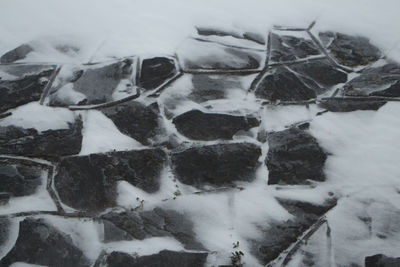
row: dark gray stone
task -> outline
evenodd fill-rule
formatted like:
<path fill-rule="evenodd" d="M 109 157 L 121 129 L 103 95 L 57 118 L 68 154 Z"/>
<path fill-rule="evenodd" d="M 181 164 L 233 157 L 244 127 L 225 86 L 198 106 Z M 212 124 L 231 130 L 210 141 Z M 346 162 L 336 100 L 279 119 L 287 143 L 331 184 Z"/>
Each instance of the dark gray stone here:
<path fill-rule="evenodd" d="M 0 154 L 8 154 L 46 158 L 57 158 L 63 156 L 78 154 L 81 150 L 82 136 L 82 121 L 79 116 L 73 123 L 69 123 L 69 129 L 52 129 L 40 132 L 33 128 L 25 129 L 13 126 L 0 126 Z"/>
<path fill-rule="evenodd" d="M 227 90 L 240 86 L 240 81 L 235 76 L 229 75 L 219 75 L 197 74 L 193 74 L 192 79 L 193 89 L 188 98 L 196 102 L 203 102 L 211 100 L 220 99 L 224 98 Z"/>
<path fill-rule="evenodd" d="M 175 238 L 183 244 L 186 249 L 193 249 L 204 250 L 204 247 L 200 243 L 196 241 L 196 235 L 193 230 L 193 223 L 187 218 L 184 215 L 172 210 L 165 210 L 158 208 L 156 208 L 150 211 L 132 212 L 128 211 L 118 212 L 110 212 L 102 216 L 104 223 L 104 241 L 106 242 L 137 239 L 142 240 L 146 238 L 160 236 L 170 236 Z"/>
<path fill-rule="evenodd" d="M 161 133 L 162 129 L 159 124 L 160 118 L 159 113 L 159 109 L 157 103 L 147 106 L 145 106 L 138 102 L 131 101 L 104 109 L 101 110 L 106 116 L 110 118 L 121 132 L 135 139 L 144 145 L 149 145 L 154 137 L 155 138 L 157 134 Z"/>
<path fill-rule="evenodd" d="M 10 232 L 11 222 L 8 218 L 0 218 L 0 251 L 6 243 L 8 241 Z"/>
<path fill-rule="evenodd" d="M 24 262 L 34 264 L 49 266 L 58 266 L 63 267 L 78 266 L 76 267 L 91 266 L 90 261 L 85 256 L 74 244 L 70 236 L 62 233 L 52 226 L 47 223 L 42 219 L 25 218 L 20 224 L 19 234 L 16 243 L 12 249 L 0 262 L 0 266 L 8 267 L 15 262 Z"/>
<path fill-rule="evenodd" d="M 82 156 L 63 158 L 60 163 L 58 171 L 54 179 L 55 186 L 62 201 L 73 208 L 96 212 L 115 206 L 116 190 L 116 181 L 124 180 L 137 187 L 149 193 L 155 192 L 159 189 L 160 183 L 160 173 L 166 160 L 166 154 L 160 149 L 146 149 L 144 150 L 111 152 L 104 154 L 93 154 L 86 156 Z"/>
<path fill-rule="evenodd" d="M 292 36 L 285 35 L 281 36 L 273 33 L 270 35 L 271 49 L 270 56 L 270 60 L 274 62 L 282 62 L 291 61 L 304 58 L 311 56 L 319 55 L 320 53 L 318 49 L 312 41 L 303 38 Z"/>
<path fill-rule="evenodd" d="M 269 150 L 265 161 L 269 171 L 269 177 L 268 184 L 306 184 L 308 180 L 322 181 L 326 179 L 323 170 L 324 164 L 327 156 L 318 144 L 315 138 L 311 136 L 308 132 L 297 128 L 298 127 L 293 127 L 286 130 L 270 133 L 268 137 Z"/>
<path fill-rule="evenodd" d="M 319 106 L 328 110 L 328 111 L 335 112 L 349 112 L 359 110 L 377 110 L 385 104 L 386 104 L 386 101 L 367 99 L 348 99 L 344 98 L 340 99 L 331 98 L 333 99 L 328 99 L 321 102 Z"/>
<path fill-rule="evenodd" d="M 13 196 L 24 196 L 33 194 L 42 183 L 42 170 L 36 167 L 19 164 L 12 164 L 4 163 L 0 161 L 0 192 L 5 192 L 9 193 Z"/>
<path fill-rule="evenodd" d="M 344 87 L 344 91 L 345 95 L 350 96 L 372 96 L 395 97 L 400 97 L 400 65 L 394 63 L 390 63 L 383 66 L 374 68 L 369 68 L 364 70 L 361 75 L 353 79 L 347 83 Z"/>
<path fill-rule="evenodd" d="M 16 108 L 17 107 L 40 99 L 42 92 L 46 85 L 48 80 L 52 74 L 54 69 L 50 67 L 48 68 L 50 69 L 42 70 L 38 73 L 30 73 L 24 76 L 18 78 L 14 80 L 4 80 L 0 79 L 0 113 L 12 108 Z"/>
<path fill-rule="evenodd" d="M 112 252 L 106 256 L 106 262 L 108 267 L 123 267 L 127 266 L 132 267 L 143 267 L 147 266 L 156 267 L 172 267 L 170 266 L 179 267 L 202 267 L 205 265 L 208 254 L 206 253 L 180 252 L 164 250 L 156 254 L 141 257 L 130 255 L 126 253 L 120 252 Z"/>
<path fill-rule="evenodd" d="M 251 181 L 255 178 L 254 176 L 256 169 L 259 165 L 258 159 L 261 154 L 261 149 L 254 144 L 246 143 L 236 143 L 232 144 L 221 144 L 191 148 L 181 152 L 172 153 L 171 159 L 174 173 L 180 182 L 202 188 L 206 185 L 222 186 L 223 185 L 232 185 L 234 181 Z"/>
<path fill-rule="evenodd" d="M 121 79 L 128 78 L 131 74 L 132 70 L 131 69 L 132 60 L 128 59 L 123 61 L 100 67 L 94 68 L 90 68 L 84 71 L 82 75 L 75 81 L 73 85 L 73 89 L 78 92 L 82 93 L 86 96 L 86 100 L 80 102 L 79 104 L 98 104 L 113 101 L 112 95 L 114 91 L 117 87 L 121 81 Z"/>
<path fill-rule="evenodd" d="M 12 63 L 18 60 L 24 59 L 28 54 L 34 50 L 32 46 L 28 44 L 23 44 L 14 49 L 5 53 L 5 54 L 0 57 L 0 63 L 4 64 L 8 63 Z"/>
<path fill-rule="evenodd" d="M 174 118 L 173 122 L 179 132 L 190 139 L 210 141 L 211 140 L 223 139 L 227 140 L 232 139 L 234 134 L 241 130 L 246 131 L 261 124 L 256 118 L 252 117 L 234 116 L 226 114 L 208 113 L 204 113 L 199 110 L 191 110 Z"/>
<path fill-rule="evenodd" d="M 255 91 L 256 96 L 262 98 L 274 101 L 280 100 L 285 101 L 291 101 L 306 100 L 311 99 L 316 97 L 316 93 L 312 87 L 308 85 L 297 75 L 285 67 L 279 67 L 274 69 L 267 75 L 262 80 L 257 87 Z"/>
<path fill-rule="evenodd" d="M 340 33 L 327 32 L 318 33 L 321 39 L 323 39 L 328 46 L 327 48 L 329 52 L 333 55 L 340 64 L 347 66 L 354 67 L 362 65 L 366 65 L 378 60 L 382 55 L 379 49 L 371 44 L 367 38 L 358 36 L 352 36 Z"/>
<path fill-rule="evenodd" d="M 322 216 L 333 207 L 336 205 L 336 200 L 331 199 L 320 205 L 285 199 L 277 199 L 282 206 L 295 217 L 284 222 L 271 223 L 269 227 L 262 229 L 263 233 L 263 238 L 256 240 L 251 240 L 252 251 L 257 258 L 265 265 L 276 258 L 291 245 L 309 228 Z"/>
<path fill-rule="evenodd" d="M 174 60 L 168 58 L 162 57 L 155 57 L 153 58 L 148 58 L 143 60 L 142 63 L 139 82 L 139 86 L 140 86 L 146 89 L 152 89 L 156 88 L 174 76 L 177 72 Z"/>
<path fill-rule="evenodd" d="M 366 257 L 365 260 L 365 267 L 399 267 L 400 265 L 400 257 L 395 258 L 393 257 L 389 257 L 385 255 L 381 254 L 377 254 L 375 255 Z"/>
<path fill-rule="evenodd" d="M 311 61 L 297 64 L 290 66 L 290 70 L 291 69 L 301 74 L 310 78 L 317 83 L 325 88 L 328 87 L 328 88 L 338 84 L 343 83 L 347 81 L 347 73 L 344 72 L 336 68 L 326 60 L 319 60 L 317 61 Z M 320 93 L 322 92 L 317 92 Z"/>

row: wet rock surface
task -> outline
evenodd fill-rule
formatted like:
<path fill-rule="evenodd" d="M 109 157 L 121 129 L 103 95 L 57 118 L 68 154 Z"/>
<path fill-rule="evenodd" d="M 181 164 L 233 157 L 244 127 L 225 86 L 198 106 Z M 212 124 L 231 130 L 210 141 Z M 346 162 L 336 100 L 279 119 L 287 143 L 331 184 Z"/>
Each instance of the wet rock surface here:
<path fill-rule="evenodd" d="M 124 240 L 130 240 L 137 239 L 142 240 L 149 237 L 166 236 L 174 237 L 184 245 L 185 249 L 198 250 L 204 250 L 204 247 L 196 240 L 196 236 L 193 229 L 193 223 L 184 215 L 172 210 L 165 210 L 158 208 L 156 208 L 150 211 L 132 212 L 128 211 L 118 212 L 111 212 L 106 214 L 101 217 L 104 221 L 104 238 L 105 242 L 110 242 Z"/>
<path fill-rule="evenodd" d="M 207 253 L 200 253 L 180 252 L 164 250 L 156 254 L 145 256 L 133 256 L 126 253 L 120 252 L 113 252 L 106 256 L 106 262 L 108 267 L 116 267 L 127 266 L 136 267 L 143 266 L 166 267 L 172 266 L 181 267 L 191 266 L 196 267 L 204 267 L 207 257 Z"/>
<path fill-rule="evenodd" d="M 6 192 L 14 196 L 24 196 L 33 194 L 42 183 L 42 170 L 36 167 L 33 167 L 20 164 L 13 164 L 5 163 L 0 161 L 0 192 Z"/>
<path fill-rule="evenodd" d="M 191 110 L 173 119 L 173 122 L 180 133 L 189 138 L 195 140 L 204 140 L 208 141 L 212 140 L 223 139 L 227 140 L 232 139 L 233 135 L 241 130 L 246 131 L 254 127 L 258 126 L 260 122 L 256 118 L 252 117 L 232 116 L 233 115 L 210 113 L 204 113 L 199 110 Z"/>
<path fill-rule="evenodd" d="M 190 148 L 184 151 L 171 154 L 172 166 L 177 179 L 183 183 L 195 186 L 200 188 L 207 184 L 216 186 L 229 185 L 236 181 L 253 181 L 256 169 L 259 164 L 258 159 L 261 154 L 261 149 L 254 144 L 246 143 L 237 143 L 235 144 L 222 144 L 198 147 Z"/>
<path fill-rule="evenodd" d="M 12 79 L 0 79 L 0 113 L 12 108 L 15 108 L 22 105 L 26 104 L 30 102 L 37 101 L 41 98 L 42 92 L 46 85 L 48 80 L 53 73 L 53 69 L 51 67 L 46 70 L 42 70 L 36 73 L 29 72 L 25 74 L 21 73 L 13 73 L 19 75 Z M 2 70 L 0 67 L 0 71 Z"/>
<path fill-rule="evenodd" d="M 156 135 L 161 133 L 162 130 L 159 124 L 161 120 L 159 113 L 159 109 L 157 103 L 146 106 L 138 102 L 134 102 L 132 101 L 108 108 L 102 110 L 103 113 L 112 120 L 120 131 L 125 134 L 133 138 L 138 141 L 144 145 L 150 144 L 152 139 L 156 137 Z"/>
<path fill-rule="evenodd" d="M 55 186 L 62 201 L 66 204 L 74 208 L 89 211 L 100 211 L 106 208 L 115 206 L 116 196 L 116 182 L 124 180 L 137 187 L 147 192 L 155 192 L 159 189 L 160 183 L 160 173 L 166 160 L 166 153 L 159 149 L 144 149 L 146 150 L 129 151 L 111 152 L 104 154 L 92 154 L 87 156 L 69 157 L 61 160 L 57 174 L 55 177 Z"/>
<path fill-rule="evenodd" d="M 400 257 L 394 258 L 396 257 L 389 257 L 385 255 L 381 254 L 377 254 L 375 255 L 366 257 L 365 260 L 365 267 L 393 267 L 400 266 Z"/>
<path fill-rule="evenodd" d="M 366 65 L 373 62 L 378 60 L 382 55 L 379 49 L 370 43 L 370 42 L 367 38 L 358 36 L 352 36 L 340 33 L 328 32 L 323 32 L 318 35 L 326 44 L 329 51 L 340 64 L 347 66 L 353 67 L 361 65 Z"/>
<path fill-rule="evenodd" d="M 265 161 L 269 171 L 268 184 L 305 184 L 309 180 L 322 181 L 326 179 L 323 171 L 324 164 L 327 158 L 326 154 L 318 144 L 315 138 L 310 135 L 307 131 L 295 127 L 289 129 L 272 133 L 268 137 L 268 142 L 269 148 L 266 160 Z"/>
<path fill-rule="evenodd" d="M 49 266 L 61 266 L 65 267 L 76 266 L 90 266 L 90 261 L 85 256 L 73 243 L 71 237 L 59 231 L 54 227 L 50 225 L 42 219 L 27 218 L 20 222 L 19 234 L 15 245 L 11 250 L 0 262 L 0 266 L 9 266 L 15 262 L 24 262 L 34 264 Z"/>
<path fill-rule="evenodd" d="M 0 154 L 8 154 L 47 158 L 57 158 L 63 156 L 78 154 L 81 150 L 82 134 L 82 121 L 79 116 L 73 123 L 69 123 L 69 129 L 50 129 L 45 131 L 39 132 L 35 129 L 31 128 L 26 129 L 14 126 L 0 126 Z"/>
<path fill-rule="evenodd" d="M 139 83 L 140 86 L 146 89 L 153 89 L 159 86 L 174 76 L 177 72 L 174 60 L 169 58 L 161 57 L 155 57 L 153 58 L 147 58 L 142 61 Z"/>

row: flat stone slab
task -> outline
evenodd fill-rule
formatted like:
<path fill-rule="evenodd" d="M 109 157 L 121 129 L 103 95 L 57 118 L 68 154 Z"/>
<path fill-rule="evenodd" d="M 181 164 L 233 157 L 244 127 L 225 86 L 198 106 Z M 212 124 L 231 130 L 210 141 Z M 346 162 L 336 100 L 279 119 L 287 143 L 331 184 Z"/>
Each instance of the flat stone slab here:
<path fill-rule="evenodd" d="M 195 140 L 203 140 L 207 141 L 220 139 L 224 140 L 228 140 L 232 139 L 233 135 L 239 131 L 247 131 L 252 128 L 257 126 L 260 124 L 259 120 L 253 117 L 235 116 L 226 114 L 208 113 L 204 113 L 199 110 L 191 110 L 174 118 L 173 122 L 180 133 L 189 138 Z"/>
<path fill-rule="evenodd" d="M 178 70 L 176 68 L 174 59 L 163 57 L 154 57 L 152 58 L 147 58 L 142 60 L 140 71 L 139 86 L 148 90 L 156 88 L 164 83 L 177 74 Z"/>
<path fill-rule="evenodd" d="M 54 179 L 55 186 L 62 202 L 73 208 L 96 212 L 115 206 L 116 196 L 116 182 L 124 180 L 137 187 L 147 192 L 152 193 L 158 191 L 160 184 L 160 173 L 166 160 L 166 154 L 160 149 L 147 149 L 143 150 L 139 150 L 112 152 L 104 154 L 93 154 L 86 156 L 68 157 L 62 159 L 59 165 L 58 171 Z"/>
<path fill-rule="evenodd" d="M 203 188 L 208 185 L 216 186 L 231 185 L 236 181 L 244 181 L 249 182 L 254 179 L 255 172 L 259 164 L 258 159 L 261 154 L 261 149 L 256 145 L 248 143 L 236 143 L 232 144 L 221 144 L 190 148 L 181 152 L 172 153 L 171 158 L 173 171 L 178 180 L 183 183 L 194 186 L 198 188 Z"/>
<path fill-rule="evenodd" d="M 349 112 L 359 110 L 377 110 L 381 107 L 387 103 L 388 102 L 383 100 L 363 99 L 350 99 L 342 98 L 340 99 L 334 98 L 330 99 L 327 99 L 323 101 L 319 104 L 319 106 L 328 110 L 328 111 L 335 112 Z"/>

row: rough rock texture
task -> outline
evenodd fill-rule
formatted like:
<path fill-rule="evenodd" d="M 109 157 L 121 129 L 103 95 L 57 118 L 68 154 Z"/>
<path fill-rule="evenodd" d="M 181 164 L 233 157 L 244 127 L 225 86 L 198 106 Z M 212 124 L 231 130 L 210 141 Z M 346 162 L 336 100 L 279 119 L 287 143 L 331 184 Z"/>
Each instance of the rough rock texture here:
<path fill-rule="evenodd" d="M 175 238 L 184 245 L 185 249 L 200 250 L 204 250 L 204 248 L 195 238 L 196 236 L 193 230 L 193 223 L 187 218 L 184 215 L 172 210 L 165 210 L 158 208 L 156 208 L 150 211 L 132 212 L 128 211 L 118 212 L 109 212 L 101 217 L 104 221 L 104 241 L 108 242 L 124 240 L 130 240 L 137 239 L 142 240 L 146 238 L 158 236 L 171 236 Z"/>
<path fill-rule="evenodd" d="M 10 80 L 6 80 L 0 79 L 0 113 L 1 113 L 9 109 L 17 107 L 40 99 L 42 92 L 46 85 L 48 79 L 52 74 L 54 70 L 53 68 L 49 67 L 49 69 L 41 71 L 37 73 L 29 73 L 23 76 L 23 74 L 16 79 Z"/>
<path fill-rule="evenodd" d="M 13 196 L 24 196 L 28 195 L 33 194 L 42 183 L 42 170 L 36 167 L 33 167 L 20 164 L 12 164 L 4 163 L 0 161 L 0 192 L 5 192 L 9 193 Z"/>
<path fill-rule="evenodd" d="M 219 75 L 197 74 L 193 74 L 192 79 L 193 89 L 188 98 L 196 102 L 203 102 L 211 100 L 220 99 L 224 98 L 228 90 L 240 87 L 240 80 L 236 76 L 230 75 Z"/>
<path fill-rule="evenodd" d="M 124 266 L 135 267 L 142 267 L 146 266 L 159 267 L 172 267 L 170 266 L 179 267 L 204 267 L 207 257 L 208 253 L 200 253 L 180 252 L 164 250 L 156 254 L 151 255 L 147 256 L 143 256 L 139 257 L 130 255 L 122 252 L 113 252 L 106 256 L 106 262 L 108 267 L 120 267 Z"/>
<path fill-rule="evenodd" d="M 274 62 L 282 62 L 291 61 L 304 58 L 311 56 L 319 55 L 320 53 L 314 43 L 310 40 L 299 37 L 284 35 L 282 36 L 272 33 L 270 43 L 271 41 L 271 49 L 270 60 Z"/>
<path fill-rule="evenodd" d="M 3 249 L 3 246 L 7 241 L 9 237 L 10 225 L 11 227 L 11 221 L 7 218 L 0 218 L 0 252 L 2 247 Z"/>
<path fill-rule="evenodd" d="M 373 96 L 396 97 L 400 97 L 400 65 L 395 63 L 390 63 L 383 66 L 374 68 L 368 68 L 363 71 L 360 76 L 357 77 L 348 82 L 344 87 L 344 91 L 345 95 L 350 96 Z"/>
<path fill-rule="evenodd" d="M 87 156 L 83 156 L 63 158 L 60 163 L 58 172 L 55 177 L 55 186 L 62 201 L 66 204 L 74 208 L 90 211 L 100 211 L 115 205 L 116 191 L 116 181 L 124 180 L 137 187 L 151 193 L 157 191 L 159 188 L 160 173 L 166 160 L 166 153 L 159 149 L 145 149 L 147 150 L 111 152 L 104 154 L 92 154 Z"/>
<path fill-rule="evenodd" d="M 386 104 L 386 101 L 379 100 L 363 99 L 350 99 L 342 98 L 344 99 L 339 99 L 331 98 L 333 99 L 329 99 L 322 101 L 319 106 L 333 112 L 349 112 L 359 110 L 377 110 L 385 104 Z"/>
<path fill-rule="evenodd" d="M 101 110 L 105 115 L 110 118 L 121 132 L 135 139 L 145 145 L 151 144 L 151 139 L 161 132 L 162 130 L 159 124 L 160 117 L 159 114 L 159 109 L 157 103 L 146 106 L 138 102 L 131 101 L 125 103 Z"/>
<path fill-rule="evenodd" d="M 361 65 L 366 65 L 375 61 L 379 59 L 382 55 L 379 49 L 371 44 L 367 38 L 363 37 L 346 35 L 347 34 L 328 32 L 323 32 L 318 35 L 328 47 L 328 51 L 333 55 L 340 64 L 347 66 L 353 67 Z"/>
<path fill-rule="evenodd" d="M 204 113 L 199 110 L 191 110 L 174 118 L 173 122 L 179 132 L 190 139 L 210 141 L 211 140 L 223 139 L 227 140 L 231 139 L 235 133 L 241 130 L 246 131 L 254 127 L 258 126 L 260 122 L 256 118 L 252 117 L 234 116 L 226 114 Z"/>
<path fill-rule="evenodd" d="M 375 255 L 366 257 L 365 260 L 365 267 L 396 267 L 400 266 L 400 257 L 395 258 L 393 257 L 389 257 L 385 255 L 381 254 L 377 254 Z"/>
<path fill-rule="evenodd" d="M 253 181 L 255 170 L 259 164 L 258 159 L 261 154 L 261 149 L 254 144 L 246 143 L 236 143 L 234 144 L 221 144 L 191 148 L 181 152 L 173 153 L 171 159 L 174 173 L 179 180 L 183 183 L 195 186 L 201 188 L 208 184 L 216 186 L 230 185 L 235 181 Z"/>
<path fill-rule="evenodd" d="M 159 86 L 169 79 L 173 77 L 177 72 L 174 60 L 164 57 L 156 57 L 152 58 L 143 59 L 140 71 L 139 86 L 140 86 L 146 89 L 153 89 Z"/>
<path fill-rule="evenodd" d="M 329 210 L 336 205 L 336 201 L 332 199 L 328 200 L 322 205 L 316 205 L 305 202 L 301 202 L 285 199 L 277 199 L 282 206 L 291 214 L 295 217 L 284 222 L 279 222 L 273 223 L 267 228 L 263 229 L 263 238 L 260 240 L 251 240 L 254 255 L 265 265 L 280 255 L 279 254 L 289 247 L 292 243 L 296 242 L 300 235 L 312 225 L 317 222 L 317 220 Z"/>
<path fill-rule="evenodd" d="M 290 101 L 307 100 L 316 97 L 316 93 L 310 86 L 306 85 L 302 79 L 298 76 L 285 67 L 278 67 L 265 76 L 256 89 L 255 93 L 257 97 L 264 98 L 273 101 L 281 100 L 284 101 Z"/>
<path fill-rule="evenodd" d="M 34 264 L 49 266 L 58 266 L 63 267 L 78 266 L 90 266 L 90 262 L 85 256 L 73 243 L 71 237 L 61 232 L 41 219 L 25 218 L 20 224 L 19 234 L 16 243 L 12 249 L 0 262 L 0 266 L 8 267 L 15 262 L 24 262 Z"/>
<path fill-rule="evenodd" d="M 27 55 L 28 54 L 34 50 L 32 46 L 28 44 L 22 44 L 14 49 L 5 53 L 5 54 L 0 57 L 0 63 L 4 64 L 7 63 L 11 63 L 21 59 L 24 59 Z"/>
<path fill-rule="evenodd" d="M 86 96 L 86 100 L 80 102 L 79 104 L 98 104 L 108 102 L 114 100 L 112 96 L 114 91 L 120 83 L 121 79 L 128 78 L 131 74 L 132 71 L 131 68 L 132 61 L 130 59 L 108 65 L 95 68 L 90 68 L 84 71 L 82 75 L 73 85 L 74 90 L 83 94 Z"/>
<path fill-rule="evenodd" d="M 290 70 L 291 69 L 301 74 L 310 78 L 316 82 L 320 85 L 324 87 L 331 87 L 340 83 L 343 83 L 347 81 L 347 73 L 344 72 L 336 68 L 326 60 L 319 60 L 317 61 L 312 61 L 298 64 L 290 66 Z"/>
<path fill-rule="evenodd" d="M 318 144 L 315 138 L 305 131 L 294 127 L 285 130 L 271 133 L 268 137 L 269 150 L 265 161 L 269 171 L 269 175 L 268 184 L 306 184 L 308 179 L 319 181 L 323 181 L 325 178 L 323 171 L 323 167 L 327 156 Z"/>
<path fill-rule="evenodd" d="M 57 158 L 62 156 L 78 154 L 81 150 L 82 134 L 82 121 L 79 116 L 73 123 L 69 123 L 69 129 L 52 129 L 40 132 L 33 128 L 25 129 L 13 126 L 0 126 L 0 154 L 8 154 L 28 156 L 47 158 Z"/>

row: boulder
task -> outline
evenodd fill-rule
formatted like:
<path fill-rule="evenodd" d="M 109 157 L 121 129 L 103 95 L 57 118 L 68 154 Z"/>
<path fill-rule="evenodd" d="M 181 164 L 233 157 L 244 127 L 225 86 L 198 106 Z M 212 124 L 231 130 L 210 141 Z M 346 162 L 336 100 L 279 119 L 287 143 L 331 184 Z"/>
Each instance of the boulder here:
<path fill-rule="evenodd" d="M 172 267 L 170 266 L 179 267 L 201 267 L 205 266 L 206 261 L 208 254 L 206 253 L 184 252 L 171 251 L 167 250 L 163 250 L 156 254 L 145 256 L 136 256 L 121 252 L 113 252 L 107 255 L 105 260 L 108 267 L 119 267 L 123 266 L 136 267 L 150 266 L 155 267 Z"/>
<path fill-rule="evenodd" d="M 270 60 L 274 62 L 285 62 L 300 59 L 306 58 L 312 56 L 318 55 L 321 53 L 312 41 L 304 38 L 286 35 L 281 36 L 272 32 L 270 36 L 271 47 L 270 56 Z"/>
<path fill-rule="evenodd" d="M 165 210 L 158 208 L 156 208 L 150 211 L 143 211 L 139 212 L 135 211 L 128 211 L 118 212 L 112 211 L 101 216 L 104 222 L 104 242 L 139 239 L 140 240 L 151 237 L 164 236 L 169 236 L 173 237 L 182 243 L 186 249 L 195 250 L 193 249 L 204 250 L 204 248 L 200 243 L 196 241 L 196 235 L 193 229 L 193 223 L 187 218 L 184 215 L 172 210 Z"/>
<path fill-rule="evenodd" d="M 124 180 L 137 187 L 147 192 L 152 193 L 158 191 L 160 184 L 160 173 L 164 166 L 166 159 L 166 154 L 160 149 L 146 149 L 144 150 L 139 150 L 112 152 L 104 154 L 93 154 L 85 156 L 80 156 L 63 158 L 59 165 L 58 171 L 54 179 L 55 186 L 62 202 L 74 208 L 94 212 L 101 211 L 107 208 L 115 206 L 116 196 L 116 182 Z"/>
<path fill-rule="evenodd" d="M 378 48 L 371 44 L 367 38 L 358 36 L 352 36 L 340 33 L 328 32 L 322 32 L 318 35 L 326 45 L 328 50 L 335 59 L 341 64 L 345 66 L 354 67 L 362 65 L 367 65 L 378 60 L 382 55 L 382 54 Z"/>
<path fill-rule="evenodd" d="M 23 262 L 41 265 L 50 266 L 71 267 L 69 266 L 83 267 L 90 266 L 91 264 L 82 251 L 75 246 L 70 236 L 59 231 L 54 227 L 49 224 L 43 219 L 27 218 L 20 222 L 19 234 L 16 242 L 14 246 L 0 262 L 0 266 L 7 267 L 16 262 Z"/>
<path fill-rule="evenodd" d="M 24 59 L 28 54 L 34 50 L 32 46 L 28 44 L 23 44 L 7 52 L 3 55 L 0 58 L 0 63 L 3 64 L 12 63 L 18 60 Z"/>
<path fill-rule="evenodd" d="M 207 185 L 220 186 L 227 185 L 231 185 L 236 181 L 252 181 L 255 177 L 255 172 L 259 164 L 258 159 L 261 154 L 261 149 L 256 145 L 248 143 L 235 143 L 231 144 L 221 144 L 190 148 L 180 152 L 176 152 L 172 154 L 171 159 L 173 171 L 175 175 L 180 182 L 200 188 L 203 188 Z"/>
<path fill-rule="evenodd" d="M 0 192 L 6 192 L 14 196 L 25 196 L 33 194 L 42 183 L 42 170 L 37 167 L 30 166 L 19 164 L 13 164 L 5 163 L 0 161 Z"/>
<path fill-rule="evenodd" d="M 143 59 L 140 71 L 139 86 L 149 90 L 156 88 L 178 73 L 177 71 L 174 60 L 169 58 L 163 57 L 156 57 L 150 58 Z"/>
<path fill-rule="evenodd" d="M 344 85 L 343 89 L 345 95 L 350 96 L 372 96 L 395 97 L 400 97 L 400 65 L 396 63 L 389 63 L 383 66 L 374 68 L 368 68 L 362 71 L 360 75 L 356 77 Z"/>
<path fill-rule="evenodd" d="M 173 121 L 178 131 L 185 136 L 191 139 L 198 140 L 203 140 L 207 141 L 220 139 L 231 140 L 234 134 L 241 130 L 246 131 L 261 124 L 255 117 L 234 116 L 226 114 L 208 113 L 204 113 L 199 110 L 191 110 L 174 118 Z"/>
<path fill-rule="evenodd" d="M 326 154 L 318 144 L 315 138 L 310 135 L 307 131 L 294 127 L 293 127 L 286 130 L 270 133 L 268 139 L 269 148 L 265 162 L 269 171 L 269 175 L 268 184 L 307 184 L 308 180 L 323 181 L 325 180 L 323 169 L 327 156 Z"/>
<path fill-rule="evenodd" d="M 400 266 L 400 257 L 395 258 L 393 257 L 389 257 L 385 255 L 381 254 L 376 254 L 376 255 L 365 257 L 365 267 L 396 267 Z"/>
<path fill-rule="evenodd" d="M 82 121 L 79 116 L 73 123 L 69 123 L 69 129 L 50 129 L 45 131 L 39 132 L 35 129 L 31 128 L 27 129 L 10 125 L 11 126 L 0 126 L 0 154 L 8 154 L 46 158 L 57 158 L 63 156 L 78 154 L 81 150 L 82 136 Z"/>
<path fill-rule="evenodd" d="M 298 240 L 300 236 L 323 216 L 329 210 L 336 205 L 336 201 L 333 199 L 329 199 L 320 205 L 299 201 L 284 199 L 277 199 L 279 202 L 293 217 L 285 222 L 273 222 L 267 227 L 262 227 L 263 237 L 258 240 L 250 240 L 253 254 L 264 264 L 267 264 L 276 258 L 291 245 Z"/>
<path fill-rule="evenodd" d="M 377 110 L 385 104 L 388 102 L 382 100 L 362 99 L 331 98 L 331 99 L 322 100 L 319 106 L 328 110 L 328 111 L 335 112 L 349 112 L 359 110 Z"/>
<path fill-rule="evenodd" d="M 110 118 L 121 132 L 133 138 L 138 141 L 144 145 L 149 145 L 154 137 L 162 131 L 162 130 L 159 124 L 160 119 L 159 110 L 157 103 L 146 106 L 138 102 L 132 101 L 127 102 L 107 108 L 101 110 L 106 116 Z"/>
<path fill-rule="evenodd" d="M 255 90 L 255 93 L 257 97 L 266 99 L 271 101 L 275 101 L 279 100 L 284 101 L 293 101 L 308 100 L 316 97 L 316 93 L 310 84 L 306 84 L 304 80 L 300 76 L 295 74 L 286 67 L 279 67 L 270 71 L 260 82 Z"/>
<path fill-rule="evenodd" d="M 7 80 L 0 79 L 0 113 L 8 110 L 31 102 L 40 100 L 43 90 L 46 85 L 48 80 L 53 73 L 54 68 L 50 66 L 48 68 L 39 72 L 31 72 L 24 74 L 17 73 L 21 75 L 15 79 Z"/>

